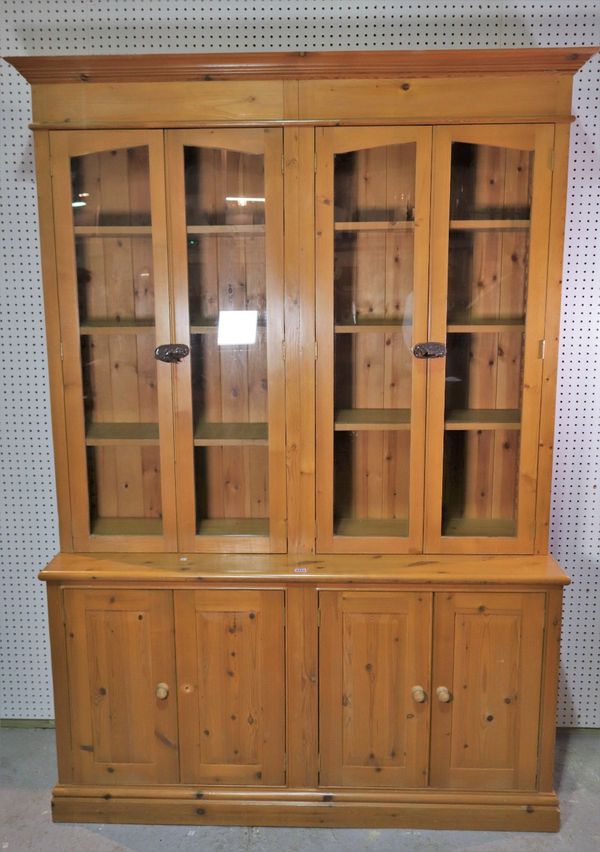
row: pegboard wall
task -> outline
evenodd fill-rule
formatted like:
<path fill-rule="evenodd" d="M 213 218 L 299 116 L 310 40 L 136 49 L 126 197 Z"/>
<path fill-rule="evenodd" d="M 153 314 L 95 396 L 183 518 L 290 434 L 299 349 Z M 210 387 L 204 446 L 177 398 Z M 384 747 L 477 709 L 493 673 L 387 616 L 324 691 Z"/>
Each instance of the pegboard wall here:
<path fill-rule="evenodd" d="M 388 2 L 384 0 L 295 2 L 166 0 L 0 0 L 3 24 L 0 40 L 0 54 L 60 54 L 186 51 L 478 48 L 600 44 L 600 9 L 597 2 Z M 2 587 L 0 602 L 0 670 L 3 683 L 0 718 L 49 718 L 53 717 L 44 595 L 36 573 L 57 551 L 58 544 L 31 135 L 26 127 L 30 118 L 29 87 L 12 68 L 1 64 L 0 183 L 2 277 L 0 293 L 0 548 Z M 600 494 L 600 345 L 600 63 L 596 58 L 576 76 L 574 111 L 578 117 L 572 136 L 553 498 L 551 550 L 574 580 L 566 595 L 558 724 L 574 726 L 600 726 L 600 612 Z"/>

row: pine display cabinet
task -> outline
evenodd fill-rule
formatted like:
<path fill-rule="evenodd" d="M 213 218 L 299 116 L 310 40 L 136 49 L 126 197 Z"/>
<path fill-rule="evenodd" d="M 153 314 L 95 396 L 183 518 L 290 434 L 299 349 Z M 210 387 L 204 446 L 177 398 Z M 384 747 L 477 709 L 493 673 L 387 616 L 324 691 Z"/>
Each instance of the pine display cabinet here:
<path fill-rule="evenodd" d="M 61 551 L 40 574 L 48 587 L 59 767 L 52 812 L 58 821 L 558 830 L 559 810 L 552 778 L 562 590 L 568 579 L 547 551 L 564 217 L 572 78 L 595 48 L 512 50 L 364 53 L 38 57 L 8 59 L 32 85 Z"/>

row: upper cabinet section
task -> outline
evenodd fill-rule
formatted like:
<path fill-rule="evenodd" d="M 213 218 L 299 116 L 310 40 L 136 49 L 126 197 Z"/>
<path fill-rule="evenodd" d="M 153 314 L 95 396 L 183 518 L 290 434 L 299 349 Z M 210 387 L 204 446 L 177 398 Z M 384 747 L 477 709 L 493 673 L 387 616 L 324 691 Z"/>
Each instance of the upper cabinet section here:
<path fill-rule="evenodd" d="M 557 354 L 561 243 L 572 77 L 596 49 L 564 49 L 347 53 L 17 58 L 10 62 L 32 82 L 62 550 L 284 554 L 289 548 L 303 553 L 543 553 L 551 472 L 551 429 Z"/>
<path fill-rule="evenodd" d="M 283 346 L 283 219 L 282 130 L 254 130 L 174 131 L 168 134 L 168 167 L 176 340 L 190 347 L 190 357 L 177 367 L 177 411 L 178 508 L 180 539 L 185 550 L 279 552 L 286 550 L 285 505 Z"/>
<path fill-rule="evenodd" d="M 429 551 L 472 552 L 532 552 L 534 534 L 538 437 L 542 371 L 547 250 L 548 246 L 553 128 L 546 126 L 498 127 L 439 128 L 435 130 L 431 286 L 431 339 L 446 344 L 447 358 L 431 364 L 429 382 L 426 546 Z"/>
<path fill-rule="evenodd" d="M 154 346 L 169 340 L 169 314 L 162 135 L 158 132 L 118 131 L 113 132 L 53 134 L 51 141 L 58 274 L 60 290 L 62 346 L 73 536 L 76 549 L 171 549 L 176 546 L 172 451 L 171 372 L 154 360 Z"/>
<path fill-rule="evenodd" d="M 413 356 L 412 345 L 427 338 L 427 293 L 431 130 L 427 128 L 377 129 L 339 128 L 318 130 L 316 199 L 317 265 L 316 295 L 319 366 L 317 373 L 317 462 L 318 550 L 325 552 L 417 552 L 421 545 L 424 447 L 426 364 Z"/>

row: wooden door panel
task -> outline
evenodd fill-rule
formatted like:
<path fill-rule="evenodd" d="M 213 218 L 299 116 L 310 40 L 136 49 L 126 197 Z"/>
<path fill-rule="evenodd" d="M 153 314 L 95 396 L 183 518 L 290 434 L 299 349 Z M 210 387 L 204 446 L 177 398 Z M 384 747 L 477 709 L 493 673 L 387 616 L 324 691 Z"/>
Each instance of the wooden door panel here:
<path fill-rule="evenodd" d="M 431 621 L 431 594 L 425 593 L 331 592 L 320 594 L 321 625 L 320 636 L 320 722 L 321 786 L 422 787 L 427 785 L 428 736 L 429 728 L 429 677 Z M 417 685 L 423 687 L 427 699 L 422 703 L 415 703 L 410 690 Z"/>
<path fill-rule="evenodd" d="M 536 784 L 545 595 L 541 593 L 437 593 L 435 611 L 432 720 L 431 784 L 438 787 L 481 789 L 534 789 Z M 446 687 L 450 693 L 450 701 L 446 703 L 437 700 L 436 689 Z"/>
<path fill-rule="evenodd" d="M 175 783 L 178 779 L 177 718 L 175 702 L 175 665 L 171 592 L 158 591 L 100 591 L 69 589 L 65 591 L 65 603 L 70 700 L 72 725 L 71 736 L 73 780 L 80 783 Z M 166 698 L 156 698 L 156 688 L 159 683 L 166 683 L 170 691 Z"/>
<path fill-rule="evenodd" d="M 283 616 L 284 610 L 284 595 L 283 591 L 233 590 L 175 592 L 178 679 L 180 702 L 180 728 L 182 740 L 181 775 L 184 783 L 275 785 L 285 782 L 285 700 Z"/>

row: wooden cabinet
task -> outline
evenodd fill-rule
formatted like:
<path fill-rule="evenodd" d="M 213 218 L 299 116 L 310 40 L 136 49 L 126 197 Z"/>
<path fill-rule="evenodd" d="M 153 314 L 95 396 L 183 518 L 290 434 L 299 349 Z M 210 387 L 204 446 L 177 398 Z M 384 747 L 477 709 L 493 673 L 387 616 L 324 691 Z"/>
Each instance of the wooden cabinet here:
<path fill-rule="evenodd" d="M 432 759 L 431 782 L 435 787 L 455 789 L 503 790 L 534 790 L 537 782 L 539 726 L 541 703 L 545 598 L 542 593 L 476 592 L 436 594 L 433 661 Z"/>
<path fill-rule="evenodd" d="M 285 781 L 285 716 L 286 692 L 284 671 L 284 595 L 280 590 L 240 590 L 176 592 L 177 660 L 182 782 L 202 784 L 282 785 Z"/>
<path fill-rule="evenodd" d="M 81 784 L 168 784 L 178 781 L 178 733 L 175 688 L 175 658 L 172 595 L 167 591 L 66 589 L 64 593 L 64 609 L 67 655 L 70 722 L 72 781 Z"/>
<path fill-rule="evenodd" d="M 558 807 L 552 776 L 561 591 L 568 579 L 548 554 L 549 496 L 572 76 L 595 48 L 537 50 L 116 57 L 11 58 L 32 85 L 61 544 L 61 554 L 41 573 L 49 592 L 60 779 L 54 791 L 55 819 L 286 825 L 558 829 Z"/>
<path fill-rule="evenodd" d="M 320 783 L 325 786 L 421 788 L 428 784 L 429 718 L 432 594 L 423 592 L 345 592 L 325 591 L 320 594 L 321 627 L 320 632 Z"/>

